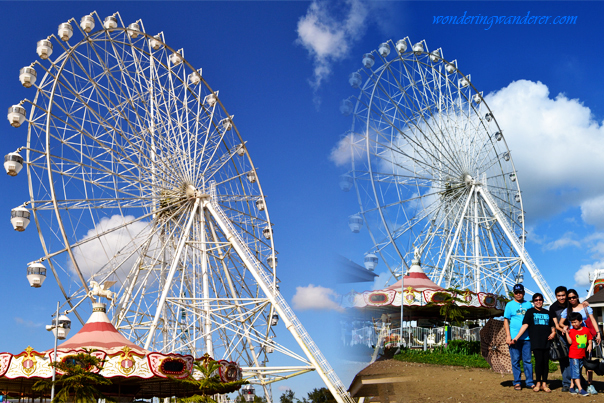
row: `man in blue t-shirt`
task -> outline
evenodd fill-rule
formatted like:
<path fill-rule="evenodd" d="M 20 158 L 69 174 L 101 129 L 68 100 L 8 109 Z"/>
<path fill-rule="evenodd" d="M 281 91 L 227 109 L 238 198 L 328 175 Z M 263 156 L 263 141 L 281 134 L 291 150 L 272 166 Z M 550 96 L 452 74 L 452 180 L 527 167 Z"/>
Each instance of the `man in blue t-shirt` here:
<path fill-rule="evenodd" d="M 504 328 L 506 332 L 506 341 L 509 346 L 512 368 L 514 379 L 514 390 L 521 390 L 521 378 L 520 361 L 522 360 L 524 364 L 524 370 L 526 378 L 526 387 L 534 387 L 531 357 L 531 347 L 528 332 L 525 332 L 514 344 L 512 341 L 519 332 L 522 325 L 525 314 L 528 309 L 532 308 L 532 304 L 528 301 L 524 300 L 525 292 L 523 284 L 516 284 L 513 288 L 514 299 L 506 304 L 504 315 Z"/>

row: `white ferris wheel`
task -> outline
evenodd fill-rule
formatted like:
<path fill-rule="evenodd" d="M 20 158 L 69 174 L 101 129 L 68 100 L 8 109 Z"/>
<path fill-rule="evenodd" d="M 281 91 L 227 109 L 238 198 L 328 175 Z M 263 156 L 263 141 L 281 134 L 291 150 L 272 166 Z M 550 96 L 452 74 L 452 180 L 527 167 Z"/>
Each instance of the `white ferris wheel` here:
<path fill-rule="evenodd" d="M 359 212 L 349 217 L 349 227 L 357 233 L 364 224 L 368 229 L 374 245 L 365 258 L 367 268 L 374 268 L 379 260 L 386 265 L 394 278 L 398 278 L 408 269 L 416 247 L 421 254 L 422 267 L 431 279 L 443 287 L 506 294 L 516 282 L 522 282 L 526 269 L 550 304 L 554 301 L 552 292 L 525 249 L 524 213 L 518 178 L 503 132 L 480 92 L 471 84 L 470 75 L 461 74 L 456 61 L 446 61 L 440 48 L 429 52 L 425 40 L 414 44 L 407 38 L 395 42 L 391 41 L 381 44 L 377 50 L 363 56 L 363 69 L 350 74 L 349 81 L 352 87 L 360 90 L 357 96 L 346 99 L 341 103 L 341 113 L 353 116 L 352 130 L 347 133 L 346 140 L 350 146 L 351 170 L 340 177 L 340 187 L 346 191 L 355 188 L 360 208 Z"/>
<path fill-rule="evenodd" d="M 210 356 L 239 363 L 250 382 L 263 386 L 270 401 L 270 383 L 316 369 L 339 402 L 351 401 L 339 379 L 280 294 L 272 225 L 258 175 L 239 131 L 214 90 L 205 81 L 201 72 L 185 61 L 184 50 L 169 48 L 163 33 L 148 35 L 141 20 L 125 25 L 118 13 L 101 19 L 95 11 L 77 21 L 73 19 L 59 25 L 58 33 L 39 41 L 36 48 L 40 59 L 21 69 L 19 79 L 32 96 L 9 108 L 8 120 L 16 128 L 27 122 L 27 144 L 4 157 L 6 172 L 15 177 L 25 165 L 29 184 L 30 200 L 13 210 L 11 220 L 16 230 L 23 231 L 33 217 L 43 249 L 43 257 L 29 264 L 28 277 L 32 286 L 40 287 L 50 269 L 70 309 L 82 323 L 90 314 L 91 286 L 113 290 L 114 298 L 107 312 L 116 328 L 130 340 L 153 351 Z M 277 342 L 275 329 L 280 318 L 299 345 L 288 347 Z M 295 364 L 276 367 L 270 365 L 274 354 L 282 354 Z"/>

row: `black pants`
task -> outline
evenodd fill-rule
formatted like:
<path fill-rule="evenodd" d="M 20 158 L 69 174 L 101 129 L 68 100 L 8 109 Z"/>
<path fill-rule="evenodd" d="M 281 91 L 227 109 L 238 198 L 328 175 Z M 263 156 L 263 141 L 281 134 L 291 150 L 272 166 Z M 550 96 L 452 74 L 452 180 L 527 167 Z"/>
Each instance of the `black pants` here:
<path fill-rule="evenodd" d="M 535 382 L 547 382 L 548 375 L 549 371 L 549 349 L 534 349 L 533 352 L 535 359 L 534 371 L 535 375 Z"/>

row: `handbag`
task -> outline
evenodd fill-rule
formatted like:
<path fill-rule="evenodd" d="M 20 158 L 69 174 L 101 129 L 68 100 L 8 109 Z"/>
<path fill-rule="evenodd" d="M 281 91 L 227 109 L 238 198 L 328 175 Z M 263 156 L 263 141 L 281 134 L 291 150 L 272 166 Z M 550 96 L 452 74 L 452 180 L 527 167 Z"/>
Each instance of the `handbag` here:
<path fill-rule="evenodd" d="M 596 375 L 600 376 L 604 375 L 604 363 L 601 359 L 597 358 L 592 359 L 591 354 L 593 353 L 593 349 L 590 353 L 589 358 L 586 356 L 583 360 L 584 367 L 588 370 L 593 370 L 596 374 Z M 602 356 L 602 354 L 601 345 L 597 345 L 600 350 L 600 356 Z"/>
<path fill-rule="evenodd" d="M 549 351 L 550 360 L 554 361 L 558 361 L 562 358 L 568 357 L 568 346 L 561 339 L 561 337 L 557 332 L 555 336 L 550 342 Z"/>
<path fill-rule="evenodd" d="M 595 327 L 590 318 L 587 312 L 584 307 L 584 311 L 586 315 L 585 323 L 587 328 L 588 328 L 592 336 L 592 338 L 595 338 L 598 332 Z"/>

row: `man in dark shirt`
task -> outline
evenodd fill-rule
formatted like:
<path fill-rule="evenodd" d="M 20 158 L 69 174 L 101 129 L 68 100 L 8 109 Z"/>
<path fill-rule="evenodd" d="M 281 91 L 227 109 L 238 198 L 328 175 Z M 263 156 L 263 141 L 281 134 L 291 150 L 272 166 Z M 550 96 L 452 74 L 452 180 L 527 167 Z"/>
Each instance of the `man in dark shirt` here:
<path fill-rule="evenodd" d="M 566 310 L 568 308 L 567 293 L 567 288 L 563 286 L 560 286 L 555 289 L 555 293 L 557 301 L 552 304 L 549 308 L 550 316 L 554 322 L 558 334 L 562 342 L 568 344 L 564 335 L 563 332 L 568 326 L 561 326 L 560 323 L 562 311 Z M 562 392 L 569 392 L 571 374 L 568 357 L 564 357 L 559 359 L 560 370 L 563 377 L 563 385 Z M 584 301 L 582 305 L 587 306 L 590 305 Z M 583 384 L 583 377 L 581 376 Z"/>

